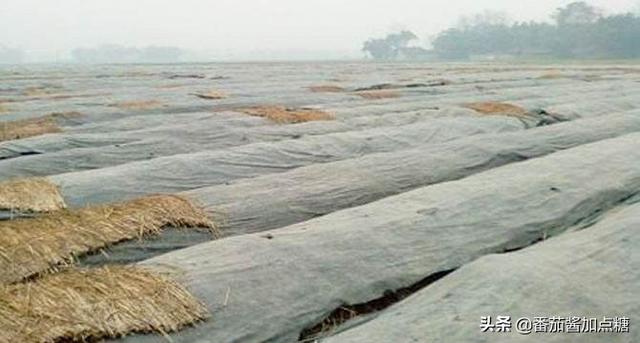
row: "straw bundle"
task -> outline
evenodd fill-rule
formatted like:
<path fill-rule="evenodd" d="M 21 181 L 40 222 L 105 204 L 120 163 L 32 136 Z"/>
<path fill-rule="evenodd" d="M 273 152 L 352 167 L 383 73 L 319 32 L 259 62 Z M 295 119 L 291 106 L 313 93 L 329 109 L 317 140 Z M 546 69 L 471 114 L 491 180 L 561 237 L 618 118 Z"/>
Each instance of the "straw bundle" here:
<path fill-rule="evenodd" d="M 22 219 L 0 222 L 0 271 L 0 283 L 10 283 L 54 269 L 58 266 L 73 262 L 74 257 L 97 250 L 117 242 L 141 237 L 146 234 L 157 234 L 165 226 L 207 227 L 215 231 L 215 226 L 200 209 L 184 198 L 173 195 L 156 195 L 111 205 L 94 206 L 75 210 L 58 211 L 34 218 Z"/>
<path fill-rule="evenodd" d="M 251 108 L 241 109 L 240 111 L 247 114 L 267 118 L 278 123 L 296 123 L 312 121 L 330 120 L 334 119 L 333 115 L 320 110 L 307 108 L 290 108 L 282 106 L 256 106 Z"/>
<path fill-rule="evenodd" d="M 528 114 L 527 110 L 518 106 L 506 103 L 492 102 L 477 102 L 473 103 L 469 103 L 464 105 L 464 107 L 474 110 L 482 114 L 498 114 L 517 117 L 524 116 Z"/>
<path fill-rule="evenodd" d="M 18 139 L 40 135 L 48 133 L 53 133 L 60 132 L 61 130 L 56 121 L 55 117 L 48 115 L 41 117 L 11 121 L 0 122 L 0 141 L 4 141 Z"/>
<path fill-rule="evenodd" d="M 0 342 L 37 342 L 90 341 L 102 338 L 116 338 L 135 332 L 144 333 L 155 332 L 164 334 L 178 330 L 186 326 L 205 319 L 209 316 L 205 306 L 180 285 L 166 277 L 154 272 L 140 268 L 119 266 L 90 269 L 72 269 L 31 282 L 12 285 L 0 288 Z"/>
<path fill-rule="evenodd" d="M 59 191 L 58 187 L 44 178 L 27 178 L 23 179 L 18 179 L 0 182 L 0 209 L 9 210 L 40 212 L 56 211 L 66 207 L 62 196 Z"/>

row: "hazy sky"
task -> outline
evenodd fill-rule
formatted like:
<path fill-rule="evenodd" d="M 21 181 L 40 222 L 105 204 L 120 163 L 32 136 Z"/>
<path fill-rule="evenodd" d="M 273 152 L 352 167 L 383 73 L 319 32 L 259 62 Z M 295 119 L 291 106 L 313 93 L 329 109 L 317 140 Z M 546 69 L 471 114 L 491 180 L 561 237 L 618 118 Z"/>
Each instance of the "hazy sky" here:
<path fill-rule="evenodd" d="M 425 39 L 443 29 L 456 23 L 461 15 L 470 15 L 488 9 L 503 11 L 516 20 L 543 20 L 548 18 L 553 9 L 571 2 L 570 0 L 287 0 L 0 0 L 0 44 L 22 49 L 39 58 L 64 57 L 72 48 L 93 46 L 107 43 L 138 46 L 155 45 L 170 45 L 192 50 L 209 51 L 223 55 L 254 56 L 259 51 L 267 50 L 282 53 L 309 50 L 356 54 L 363 40 L 371 36 L 384 34 L 392 30 L 409 29 Z M 588 2 L 610 13 L 638 9 L 640 0 L 592 0 Z"/>

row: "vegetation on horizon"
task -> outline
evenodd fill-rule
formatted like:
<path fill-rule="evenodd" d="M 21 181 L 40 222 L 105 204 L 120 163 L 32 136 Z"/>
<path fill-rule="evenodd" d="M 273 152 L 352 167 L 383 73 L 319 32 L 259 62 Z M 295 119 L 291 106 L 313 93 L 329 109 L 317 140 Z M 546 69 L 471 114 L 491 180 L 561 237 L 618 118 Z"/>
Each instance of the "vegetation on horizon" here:
<path fill-rule="evenodd" d="M 538 56 L 549 56 L 559 58 L 588 58 L 593 59 L 604 58 L 627 59 L 640 57 L 640 16 L 631 13 L 615 14 L 606 16 L 598 9 L 580 0 L 557 9 L 552 15 L 553 23 L 531 21 L 510 23 L 504 15 L 488 12 L 469 19 L 463 19 L 458 26 L 439 32 L 431 42 L 432 50 L 416 47 L 408 47 L 409 42 L 419 37 L 409 31 L 389 35 L 384 39 L 372 39 L 364 43 L 363 51 L 375 59 L 391 60 L 396 59 L 466 59 L 478 56 L 498 57 L 503 56 L 523 57 Z M 399 35 L 406 39 L 398 40 Z"/>

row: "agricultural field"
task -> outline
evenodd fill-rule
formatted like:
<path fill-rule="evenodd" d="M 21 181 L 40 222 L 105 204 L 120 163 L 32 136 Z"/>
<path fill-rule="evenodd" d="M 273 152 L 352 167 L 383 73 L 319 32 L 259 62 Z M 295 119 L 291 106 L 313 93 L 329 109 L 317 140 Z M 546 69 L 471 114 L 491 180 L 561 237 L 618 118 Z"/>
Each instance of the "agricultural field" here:
<path fill-rule="evenodd" d="M 510 332 L 480 332 L 481 316 L 509 315 L 514 318 L 538 316 L 640 318 L 640 258 L 640 68 L 633 65 L 454 64 L 325 62 L 154 65 L 34 66 L 0 67 L 0 342 L 89 341 L 106 339 L 130 342 L 182 342 L 354 342 L 539 341 L 539 336 Z M 571 340 L 640 342 L 640 331 L 576 333 Z M 567 342 L 565 335 L 545 335 L 545 341 Z"/>

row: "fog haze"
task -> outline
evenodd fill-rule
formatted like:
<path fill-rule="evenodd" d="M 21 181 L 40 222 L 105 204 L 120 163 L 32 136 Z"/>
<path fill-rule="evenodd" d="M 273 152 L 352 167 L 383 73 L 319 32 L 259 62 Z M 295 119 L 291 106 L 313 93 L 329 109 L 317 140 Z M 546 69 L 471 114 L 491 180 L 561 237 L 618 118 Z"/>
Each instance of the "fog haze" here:
<path fill-rule="evenodd" d="M 165 0 L 57 0 L 3 0 L 0 6 L 0 45 L 23 50 L 31 61 L 63 61 L 69 59 L 70 51 L 77 48 L 112 44 L 141 47 L 148 46 L 171 46 L 189 50 L 193 56 L 213 59 L 354 58 L 362 56 L 359 50 L 367 38 L 407 28 L 425 40 L 439 31 L 456 24 L 460 17 L 488 10 L 505 12 L 509 18 L 517 21 L 546 20 L 554 9 L 572 2 L 559 0 L 439 0 L 429 1 L 407 0 L 354 0 L 350 1 L 328 0 L 218 0 L 214 1 L 194 0 L 169 1 Z M 607 13 L 637 10 L 639 2 L 634 0 L 595 0 L 587 2 L 603 9 Z"/>

